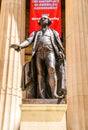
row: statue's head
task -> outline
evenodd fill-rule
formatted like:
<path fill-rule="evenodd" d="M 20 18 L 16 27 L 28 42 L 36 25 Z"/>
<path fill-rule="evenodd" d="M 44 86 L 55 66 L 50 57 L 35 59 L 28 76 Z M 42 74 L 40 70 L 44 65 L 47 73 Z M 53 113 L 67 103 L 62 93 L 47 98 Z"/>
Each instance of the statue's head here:
<path fill-rule="evenodd" d="M 46 25 L 50 26 L 51 22 L 52 23 L 50 19 L 47 15 L 43 15 L 40 19 L 38 23 L 41 27 L 42 26 Z"/>

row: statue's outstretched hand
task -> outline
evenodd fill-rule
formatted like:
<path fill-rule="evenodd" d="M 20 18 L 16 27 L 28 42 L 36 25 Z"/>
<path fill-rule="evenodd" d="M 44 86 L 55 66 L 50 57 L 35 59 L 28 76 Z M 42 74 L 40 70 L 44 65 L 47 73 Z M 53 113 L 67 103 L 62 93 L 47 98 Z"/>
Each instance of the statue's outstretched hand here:
<path fill-rule="evenodd" d="M 10 48 L 14 48 L 15 50 L 19 52 L 21 50 L 20 45 L 16 44 L 12 44 L 11 46 L 10 44 Z"/>

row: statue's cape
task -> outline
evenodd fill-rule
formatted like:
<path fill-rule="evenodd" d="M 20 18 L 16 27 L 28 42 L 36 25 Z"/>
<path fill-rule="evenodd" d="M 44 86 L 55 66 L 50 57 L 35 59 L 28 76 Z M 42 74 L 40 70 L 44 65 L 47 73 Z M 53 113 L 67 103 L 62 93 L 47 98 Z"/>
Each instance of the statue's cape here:
<path fill-rule="evenodd" d="M 22 90 L 26 90 L 27 94 L 27 96 L 26 94 L 27 98 L 36 98 L 37 96 L 37 84 L 38 86 L 37 81 L 37 74 L 36 70 L 35 61 L 36 60 L 34 56 L 31 61 L 31 62 L 26 63 L 23 67 L 22 74 L 22 79 L 21 86 Z M 66 64 L 64 59 L 63 62 L 58 61 L 56 64 L 56 69 L 58 81 L 57 86 L 58 87 L 57 92 L 58 90 L 57 94 L 59 91 L 59 90 L 64 89 L 66 89 L 66 71 L 65 73 L 66 69 L 65 71 Z M 45 84 L 47 89 L 47 93 L 48 97 L 50 97 L 49 86 L 48 79 L 47 82 Z"/>

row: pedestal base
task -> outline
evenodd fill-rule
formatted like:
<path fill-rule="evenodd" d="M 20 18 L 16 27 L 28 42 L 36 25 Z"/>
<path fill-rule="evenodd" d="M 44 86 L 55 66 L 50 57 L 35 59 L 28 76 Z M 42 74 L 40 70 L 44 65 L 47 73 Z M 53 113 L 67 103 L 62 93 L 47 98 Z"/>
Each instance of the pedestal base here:
<path fill-rule="evenodd" d="M 66 113 L 67 105 L 63 104 L 58 105 L 60 104 L 23 104 L 20 106 L 21 110 L 21 125 L 20 130 L 66 130 Z"/>

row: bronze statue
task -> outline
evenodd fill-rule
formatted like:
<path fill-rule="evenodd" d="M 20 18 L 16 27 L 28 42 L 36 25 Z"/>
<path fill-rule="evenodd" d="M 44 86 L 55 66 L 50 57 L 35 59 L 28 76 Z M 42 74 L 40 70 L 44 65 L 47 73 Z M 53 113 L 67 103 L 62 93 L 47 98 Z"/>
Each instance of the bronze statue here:
<path fill-rule="evenodd" d="M 49 26 L 51 23 L 51 21 L 49 17 L 43 15 L 41 19 L 40 19 L 38 24 L 41 26 L 41 30 L 36 31 L 31 34 L 28 38 L 19 45 L 15 44 L 13 44 L 9 47 L 16 49 L 14 50 L 19 51 L 22 49 L 27 47 L 31 44 L 33 44 L 32 59 L 31 63 L 31 67 L 29 75 L 30 78 L 31 76 L 31 80 L 34 82 L 32 86 L 35 88 L 36 92 L 36 97 L 39 98 L 58 98 L 61 96 L 58 93 L 58 77 L 61 77 L 60 80 L 62 77 L 61 78 L 62 72 L 60 73 L 61 66 L 63 63 L 65 59 L 65 56 L 64 49 L 60 40 L 58 32 L 54 30 L 49 28 Z M 30 85 L 29 86 L 30 88 Z"/>

